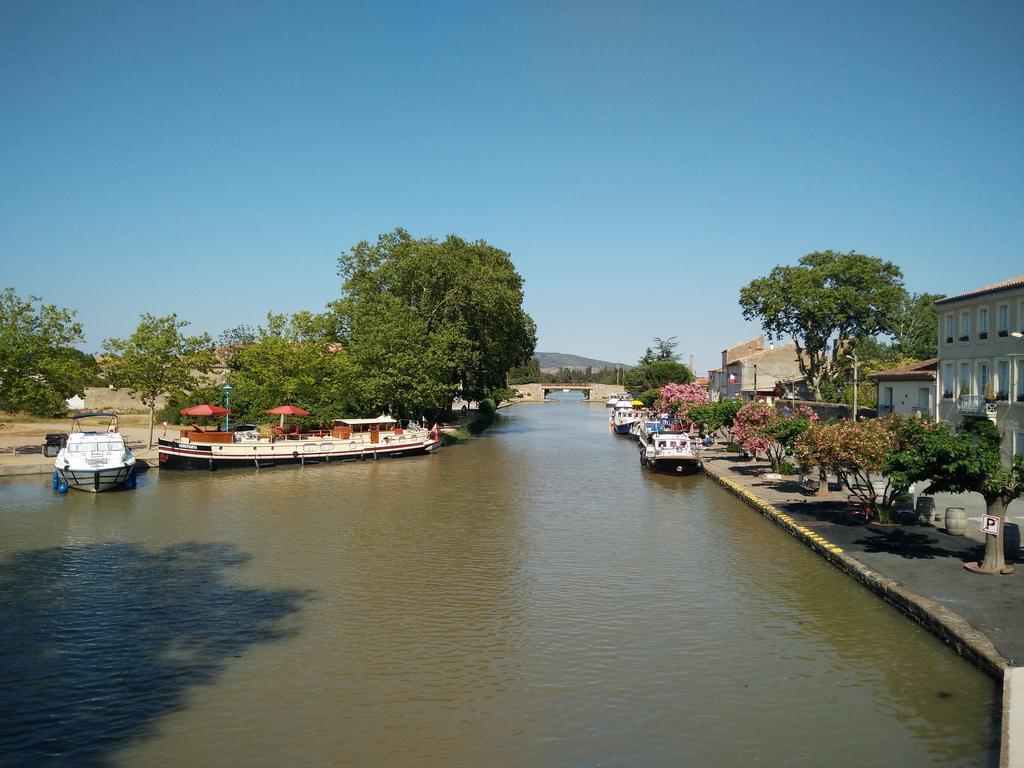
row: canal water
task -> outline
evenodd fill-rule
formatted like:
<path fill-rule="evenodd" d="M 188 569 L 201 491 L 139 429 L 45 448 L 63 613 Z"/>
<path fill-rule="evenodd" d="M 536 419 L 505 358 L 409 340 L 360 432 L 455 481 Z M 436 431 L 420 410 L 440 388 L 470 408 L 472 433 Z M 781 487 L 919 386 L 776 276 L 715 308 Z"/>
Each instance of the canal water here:
<path fill-rule="evenodd" d="M 995 766 L 998 752 L 998 687 L 990 679 L 704 477 L 663 477 L 641 471 L 634 443 L 609 435 L 605 408 L 563 394 L 561 400 L 506 409 L 497 428 L 431 456 L 322 466 L 206 472 L 149 472 L 132 492 L 54 495 L 43 476 L 0 482 L 0 765 L 63 766 L 868 766 Z"/>

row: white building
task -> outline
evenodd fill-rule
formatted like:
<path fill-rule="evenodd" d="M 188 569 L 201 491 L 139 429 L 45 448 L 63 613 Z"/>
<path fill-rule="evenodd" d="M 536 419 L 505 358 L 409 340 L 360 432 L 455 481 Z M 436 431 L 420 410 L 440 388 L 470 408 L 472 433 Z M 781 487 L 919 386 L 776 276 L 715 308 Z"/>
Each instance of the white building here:
<path fill-rule="evenodd" d="M 877 410 L 879 418 L 891 413 L 906 415 L 922 416 L 932 421 L 935 417 L 935 391 L 937 364 L 937 359 L 934 358 L 905 366 L 881 371 L 870 376 L 877 383 Z"/>
<path fill-rule="evenodd" d="M 937 418 L 954 425 L 969 417 L 987 418 L 994 422 L 1002 434 L 1002 458 L 1007 464 L 1015 453 L 1024 453 L 1024 275 L 936 302 L 939 322 L 938 394 Z"/>

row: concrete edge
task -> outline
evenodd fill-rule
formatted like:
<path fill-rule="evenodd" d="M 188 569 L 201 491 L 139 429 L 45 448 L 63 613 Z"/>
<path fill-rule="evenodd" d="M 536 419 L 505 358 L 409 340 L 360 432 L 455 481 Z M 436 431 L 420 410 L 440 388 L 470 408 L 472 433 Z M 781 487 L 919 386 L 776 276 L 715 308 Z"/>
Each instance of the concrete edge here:
<path fill-rule="evenodd" d="M 1024 768 L 1024 667 L 1013 667 L 1006 670 L 1004 674 L 1002 727 L 1002 737 L 1000 755 L 1000 768 Z"/>

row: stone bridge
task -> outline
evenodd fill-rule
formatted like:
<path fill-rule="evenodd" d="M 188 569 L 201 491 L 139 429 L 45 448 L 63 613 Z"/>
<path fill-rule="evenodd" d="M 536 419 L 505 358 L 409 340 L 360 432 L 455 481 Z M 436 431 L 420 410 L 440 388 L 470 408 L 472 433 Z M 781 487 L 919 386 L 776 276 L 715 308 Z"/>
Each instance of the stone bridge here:
<path fill-rule="evenodd" d="M 549 392 L 559 392 L 565 390 L 582 391 L 587 401 L 604 402 L 610 396 L 624 391 L 623 385 L 592 384 L 537 384 L 527 384 L 511 385 L 512 389 L 516 390 L 521 397 L 516 397 L 515 402 L 542 401 L 546 398 Z"/>

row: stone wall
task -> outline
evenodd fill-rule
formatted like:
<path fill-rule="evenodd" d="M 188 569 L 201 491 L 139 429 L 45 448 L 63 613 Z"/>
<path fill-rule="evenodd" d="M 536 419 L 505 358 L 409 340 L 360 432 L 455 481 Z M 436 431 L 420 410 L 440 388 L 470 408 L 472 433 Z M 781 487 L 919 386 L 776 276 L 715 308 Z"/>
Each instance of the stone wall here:
<path fill-rule="evenodd" d="M 110 410 L 119 413 L 148 413 L 148 407 L 141 402 L 138 398 L 131 395 L 127 389 L 123 389 L 100 387 L 86 387 L 83 410 L 92 411 L 103 411 Z M 156 407 L 158 410 L 167 404 L 167 396 L 162 396 L 157 399 Z"/>

